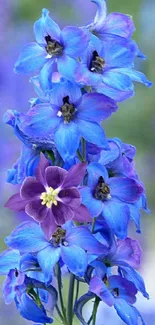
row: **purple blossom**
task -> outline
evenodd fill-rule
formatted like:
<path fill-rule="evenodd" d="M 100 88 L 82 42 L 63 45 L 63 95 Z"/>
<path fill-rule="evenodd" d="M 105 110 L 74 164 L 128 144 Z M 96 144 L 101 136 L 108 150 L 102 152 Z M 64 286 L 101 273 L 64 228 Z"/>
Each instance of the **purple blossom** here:
<path fill-rule="evenodd" d="M 25 209 L 26 213 L 40 223 L 47 237 L 50 238 L 52 234 L 58 226 L 65 224 L 69 220 L 75 220 L 79 222 L 90 222 L 91 220 L 90 216 L 86 207 L 81 204 L 81 197 L 77 187 L 81 183 L 86 171 L 86 164 L 78 164 L 74 166 L 68 171 L 56 166 L 48 166 L 50 165 L 47 159 L 41 154 L 39 163 L 36 169 L 35 176 L 37 177 L 27 177 L 24 181 L 20 190 L 20 194 L 16 194 L 10 198 L 5 206 L 13 210 L 18 211 Z"/>

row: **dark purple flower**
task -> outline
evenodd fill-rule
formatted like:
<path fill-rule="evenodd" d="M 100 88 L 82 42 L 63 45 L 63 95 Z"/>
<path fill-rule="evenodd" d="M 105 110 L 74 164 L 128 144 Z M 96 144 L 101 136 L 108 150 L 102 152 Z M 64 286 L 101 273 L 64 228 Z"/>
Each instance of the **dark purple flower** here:
<path fill-rule="evenodd" d="M 25 210 L 26 213 L 40 223 L 43 230 L 48 238 L 50 238 L 52 234 L 58 226 L 65 224 L 69 220 L 73 219 L 79 222 L 89 222 L 91 219 L 87 209 L 84 205 L 81 205 L 81 197 L 77 187 L 84 177 L 86 169 L 86 164 L 77 164 L 68 171 L 62 168 L 55 166 L 50 166 L 48 161 L 43 154 L 41 154 L 39 163 L 35 173 L 35 177 L 27 177 L 23 183 L 20 190 L 20 194 L 13 195 L 8 201 L 5 206 L 16 211 Z"/>

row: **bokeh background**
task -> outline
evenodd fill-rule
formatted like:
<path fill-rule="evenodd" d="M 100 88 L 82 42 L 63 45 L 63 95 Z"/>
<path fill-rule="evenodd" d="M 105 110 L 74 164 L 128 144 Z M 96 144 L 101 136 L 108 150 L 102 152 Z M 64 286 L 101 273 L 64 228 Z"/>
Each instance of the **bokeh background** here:
<path fill-rule="evenodd" d="M 10 232 L 24 217 L 14 214 L 3 208 L 4 203 L 9 196 L 15 192 L 15 186 L 6 183 L 7 168 L 8 170 L 18 158 L 20 151 L 20 142 L 15 137 L 10 127 L 3 124 L 2 119 L 3 113 L 8 109 L 15 109 L 24 111 L 28 110 L 29 106 L 28 100 L 35 95 L 33 90 L 29 82 L 29 77 L 22 75 L 15 75 L 13 72 L 14 63 L 18 56 L 19 52 L 24 44 L 34 40 L 32 28 L 35 20 L 39 18 L 43 7 L 48 8 L 51 12 L 51 16 L 55 20 L 62 26 L 74 24 L 80 26 L 92 21 L 94 15 L 96 10 L 95 5 L 88 0 L 0 0 L 0 110 L 1 114 L 0 137 L 0 202 L 1 206 L 0 223 L 0 252 L 5 248 L 3 240 Z M 142 215 L 142 236 L 135 234 L 135 228 L 131 230 L 133 237 L 140 240 L 144 252 L 140 271 L 145 279 L 146 285 L 150 295 L 150 301 L 146 301 L 140 296 L 137 304 L 148 325 L 155 325 L 155 252 L 155 152 L 155 88 L 147 89 L 141 85 L 136 85 L 136 96 L 120 105 L 119 111 L 109 120 L 104 125 L 108 137 L 119 137 L 125 142 L 133 144 L 137 147 L 137 152 L 136 163 L 138 172 L 146 187 L 151 215 Z M 144 72 L 150 80 L 155 81 L 155 44 L 154 40 L 155 30 L 155 0 L 107 0 L 109 12 L 116 11 L 132 15 L 137 29 L 133 38 L 138 42 L 140 49 L 147 55 L 147 60 L 143 61 L 137 60 L 136 64 L 138 69 Z M 31 322 L 24 321 L 18 314 L 14 305 L 5 307 L 1 293 L 0 295 L 0 325 L 17 324 L 30 324 Z M 121 323 L 111 308 L 106 308 L 102 305 L 100 308 L 97 321 L 97 325 L 120 325 Z M 85 311 L 86 315 L 92 311 L 89 305 Z M 74 325 L 80 324 L 75 320 Z M 56 322 L 56 325 L 61 324 Z"/>

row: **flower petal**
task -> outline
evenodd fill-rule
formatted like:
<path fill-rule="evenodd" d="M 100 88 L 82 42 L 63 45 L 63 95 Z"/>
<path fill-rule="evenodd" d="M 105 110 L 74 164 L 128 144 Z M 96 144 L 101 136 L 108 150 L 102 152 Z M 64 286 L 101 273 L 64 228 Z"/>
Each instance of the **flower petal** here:
<path fill-rule="evenodd" d="M 133 308 L 133 307 L 128 304 L 125 300 L 121 299 L 117 299 L 115 304 L 114 306 L 117 312 L 117 313 L 122 320 L 128 325 L 137 325 L 138 323 L 138 319 L 137 314 Z"/>
<path fill-rule="evenodd" d="M 57 206 L 53 205 L 52 207 L 52 211 L 54 216 L 55 222 L 58 225 L 62 225 L 66 223 L 68 221 L 73 219 L 74 215 L 74 210 L 68 206 L 60 202 L 59 201 Z"/>
<path fill-rule="evenodd" d="M 143 84 L 149 88 L 152 87 L 153 83 L 149 81 L 143 73 L 139 71 L 134 70 L 134 69 L 125 68 L 121 68 L 118 70 L 119 69 L 114 69 L 114 71 L 119 71 L 119 73 L 121 73 L 129 77 L 130 77 L 131 80 L 134 81 L 138 82 Z"/>
<path fill-rule="evenodd" d="M 119 290 L 119 297 L 123 299 L 128 302 L 128 303 L 133 304 L 136 302 L 136 298 L 137 290 L 134 284 L 130 281 L 126 279 L 121 276 L 115 275 L 111 275 L 113 276 L 110 276 L 108 280 L 109 280 L 109 288 L 113 290 L 113 289 L 118 288 Z"/>
<path fill-rule="evenodd" d="M 46 181 L 48 186 L 54 188 L 52 189 L 56 189 L 60 187 L 61 188 L 64 181 L 67 176 L 67 171 L 64 169 L 60 167 L 54 166 L 49 166 L 48 168 L 47 166 L 45 173 Z"/>
<path fill-rule="evenodd" d="M 83 53 L 87 48 L 88 43 L 89 39 L 89 32 L 80 28 L 72 26 L 67 26 L 69 27 L 65 27 L 62 32 L 62 36 L 65 49 L 65 53 L 69 56 L 74 58 L 78 58 L 79 56 L 83 55 Z"/>
<path fill-rule="evenodd" d="M 71 245 L 73 246 L 61 246 L 61 256 L 64 262 L 67 266 L 70 271 L 71 272 L 76 275 L 82 277 L 84 276 L 87 266 L 88 261 L 87 260 L 87 255 L 83 249 L 75 245 Z"/>
<path fill-rule="evenodd" d="M 86 172 L 86 168 L 87 164 L 85 163 L 78 163 L 80 164 L 76 164 L 69 169 L 67 176 L 63 184 L 63 188 L 73 187 L 73 186 L 77 187 L 82 181 L 84 177 Z"/>
<path fill-rule="evenodd" d="M 52 323 L 53 321 L 52 319 L 46 316 L 46 313 L 44 307 L 43 309 L 43 305 L 41 308 L 37 306 L 35 302 L 31 299 L 29 298 L 27 294 L 23 293 L 20 298 L 19 301 L 17 297 L 15 299 L 16 306 L 21 316 L 28 320 L 35 322 L 44 323 L 42 324 L 48 323 Z"/>
<path fill-rule="evenodd" d="M 126 88 L 120 90 L 115 88 L 114 88 L 110 85 L 110 81 L 108 81 L 109 83 L 109 85 L 104 83 L 101 83 L 96 86 L 95 85 L 95 90 L 99 92 L 100 93 L 102 93 L 111 98 L 117 102 L 121 102 L 133 96 L 134 94 L 133 88 L 128 90 L 124 89 Z M 125 78 L 121 78 L 121 82 L 123 82 L 123 79 L 124 79 L 124 86 L 127 83 L 129 83 L 129 78 L 128 80 Z M 117 82 L 115 79 L 115 83 L 114 87 L 116 86 Z M 117 73 L 117 77 L 120 77 L 118 75 Z M 110 79 L 111 81 L 111 78 Z M 120 81 L 119 82 L 120 84 Z"/>
<path fill-rule="evenodd" d="M 59 197 L 63 203 L 73 208 L 75 207 L 79 207 L 79 206 L 81 202 L 81 197 L 79 192 L 77 188 L 73 187 L 69 188 L 63 189 L 59 192 Z"/>
<path fill-rule="evenodd" d="M 24 47 L 15 65 L 15 72 L 18 73 L 25 73 L 25 74 L 29 73 L 33 73 L 39 71 L 43 67 L 47 60 L 46 57 L 46 53 L 45 49 L 40 46 L 36 43 L 30 43 Z"/>
<path fill-rule="evenodd" d="M 87 168 L 88 174 L 88 184 L 94 192 L 96 186 L 98 183 L 100 176 L 102 176 L 105 183 L 107 182 L 109 178 L 107 170 L 104 166 L 96 162 L 92 163 L 90 163 Z"/>
<path fill-rule="evenodd" d="M 87 228 L 83 226 L 79 226 L 75 228 L 72 228 L 70 232 L 66 234 L 66 241 L 70 243 L 70 245 L 75 245 L 79 246 L 85 250 L 89 253 L 96 254 L 104 254 L 105 252 L 105 246 L 100 243 L 93 235 L 88 228 Z"/>
<path fill-rule="evenodd" d="M 44 274 L 45 282 L 48 286 L 49 285 L 52 279 L 53 271 L 53 269 L 58 261 L 59 261 L 61 251 L 59 246 L 56 248 L 49 244 L 47 247 L 39 252 L 38 252 L 37 256 L 38 262 Z"/>
<path fill-rule="evenodd" d="M 94 19 L 94 23 L 95 31 L 97 28 L 97 30 L 101 28 L 102 28 L 103 25 L 107 15 L 107 8 L 106 1 L 104 0 L 90 0 L 93 2 L 97 5 L 97 11 Z"/>
<path fill-rule="evenodd" d="M 74 78 L 75 72 L 78 68 L 79 67 L 79 63 L 74 59 L 66 55 L 64 55 L 60 57 L 57 63 L 58 67 L 58 72 L 64 77 L 72 81 L 74 81 Z"/>
<path fill-rule="evenodd" d="M 111 195 L 116 197 L 121 200 L 125 202 L 132 203 L 136 202 L 144 191 L 143 187 L 137 182 L 134 180 L 129 178 L 123 177 L 113 177 L 109 179 L 108 183 L 109 183 Z"/>
<path fill-rule="evenodd" d="M 92 219 L 88 210 L 82 203 L 79 207 L 74 207 L 74 216 L 73 220 L 77 222 L 83 223 L 88 222 L 92 222 Z"/>
<path fill-rule="evenodd" d="M 96 123 L 93 123 L 89 121 L 86 121 L 78 119 L 76 122 L 80 133 L 83 138 L 87 141 L 91 143 L 95 144 L 99 147 L 106 149 L 110 148 L 108 146 L 108 144 L 104 131 L 102 127 Z"/>
<path fill-rule="evenodd" d="M 114 305 L 114 300 L 115 302 L 113 295 L 112 295 L 107 287 L 103 281 L 99 277 L 95 276 L 91 279 L 90 283 L 89 290 L 94 293 L 105 303 L 110 307 Z"/>
<path fill-rule="evenodd" d="M 20 254 L 18 250 L 6 249 L 8 250 L 6 250 L 0 254 L 0 275 L 7 275 L 11 269 L 19 268 Z"/>
<path fill-rule="evenodd" d="M 81 189 L 80 187 L 80 191 L 82 198 L 82 202 L 88 209 L 92 217 L 96 217 L 99 216 L 102 211 L 103 207 L 103 203 L 100 201 L 95 199 L 92 194 L 91 189 L 88 187 L 82 187 Z"/>
<path fill-rule="evenodd" d="M 120 13 L 115 12 L 108 15 L 104 22 L 104 24 L 100 32 L 104 33 L 108 33 L 121 36 L 122 37 L 126 38 L 130 38 L 134 32 L 135 31 L 135 27 L 131 16 Z"/>
<path fill-rule="evenodd" d="M 82 101 L 78 107 L 78 118 L 88 121 L 93 121 L 98 123 L 108 118 L 111 114 L 117 110 L 117 106 L 115 102 L 111 99 L 101 94 L 95 93 L 87 93 L 89 94 L 84 94 L 83 97 Z"/>
<path fill-rule="evenodd" d="M 69 96 L 69 99 L 70 103 L 75 104 L 79 101 L 82 96 L 81 90 L 79 86 L 77 84 L 73 83 L 68 80 L 62 81 L 63 82 L 55 83 L 55 86 L 54 84 L 53 89 L 50 94 L 50 100 L 51 104 L 60 107 L 64 104 L 63 102 L 63 98 Z"/>
<path fill-rule="evenodd" d="M 15 194 L 9 198 L 10 199 L 6 202 L 5 207 L 6 207 L 14 211 L 24 211 L 25 209 L 26 204 L 29 203 L 29 199 L 27 200 L 23 200 L 20 195 L 20 193 L 17 193 Z"/>
<path fill-rule="evenodd" d="M 61 31 L 59 27 L 49 16 L 49 12 L 47 9 L 43 9 L 41 18 L 34 23 L 34 31 L 35 37 L 37 42 L 41 44 L 46 44 L 45 37 L 46 36 L 50 35 L 52 39 L 59 41 Z"/>
<path fill-rule="evenodd" d="M 50 165 L 49 161 L 46 159 L 43 153 L 40 153 L 40 159 L 37 167 L 35 171 L 35 175 L 37 180 L 44 185 L 46 184 L 45 173 L 46 168 Z"/>
<path fill-rule="evenodd" d="M 133 90 L 133 86 L 131 81 L 129 77 L 125 75 L 120 73 L 119 68 L 116 72 L 111 69 L 107 71 L 103 74 L 103 83 L 108 86 L 117 90 L 126 91 L 131 91 Z"/>
<path fill-rule="evenodd" d="M 123 262 L 121 267 L 121 263 L 120 266 L 121 272 L 123 272 L 123 276 L 134 284 L 139 292 L 141 292 L 144 297 L 148 299 L 149 299 L 149 295 L 146 290 L 144 281 L 141 275 L 129 265 L 125 263 L 124 264 L 126 265 L 123 265 Z"/>
<path fill-rule="evenodd" d="M 36 221 L 39 222 L 43 222 L 47 214 L 49 209 L 45 206 L 47 205 L 42 205 L 41 202 L 42 202 L 41 199 L 36 199 L 32 201 L 27 204 L 25 208 L 25 212 Z"/>
<path fill-rule="evenodd" d="M 142 250 L 138 241 L 130 238 L 127 238 L 123 240 L 117 240 L 117 249 L 115 253 L 112 258 L 112 263 L 119 263 L 119 261 L 123 261 L 127 263 L 134 268 L 138 268 L 140 265 L 140 261 L 142 253 Z"/>
<path fill-rule="evenodd" d="M 50 240 L 57 227 L 57 224 L 55 223 L 54 216 L 51 209 L 48 209 L 48 211 L 45 218 L 44 219 L 40 224 L 40 226 L 42 229 L 48 241 L 49 240 Z"/>
<path fill-rule="evenodd" d="M 32 252 L 30 253 L 36 252 L 44 248 L 49 244 L 44 235 L 44 234 L 39 225 L 34 222 L 26 221 L 18 226 L 11 234 L 10 236 L 6 237 L 5 242 L 7 245 L 14 249 L 16 249 L 23 253 L 27 253 Z"/>
<path fill-rule="evenodd" d="M 130 217 L 129 210 L 127 205 L 120 204 L 119 202 L 113 200 L 109 200 L 106 204 L 106 201 L 104 204 L 102 216 L 103 216 L 109 226 L 118 238 L 123 239 L 127 237 L 127 230 Z"/>
<path fill-rule="evenodd" d="M 36 105 L 29 110 L 25 117 L 23 129 L 29 136 L 34 137 L 37 139 L 39 138 L 40 142 L 46 141 L 50 141 L 52 144 L 53 140 L 54 134 L 53 135 L 54 130 L 58 127 L 61 121 L 61 118 L 57 116 L 57 113 L 59 109 L 59 107 L 53 105 L 53 106 L 47 103 L 44 103 Z M 36 143 L 35 141 L 34 139 L 34 143 Z"/>
<path fill-rule="evenodd" d="M 54 139 L 57 149 L 64 160 L 70 159 L 74 157 L 75 157 L 76 151 L 78 148 L 80 139 L 80 135 L 78 130 L 78 126 L 73 122 L 71 122 L 67 124 L 61 123 L 58 130 L 55 133 Z"/>
<path fill-rule="evenodd" d="M 45 192 L 45 187 L 34 177 L 28 176 L 24 181 L 20 190 L 20 194 L 22 199 L 28 200 L 32 201 L 31 200 L 40 198 L 41 193 Z"/>

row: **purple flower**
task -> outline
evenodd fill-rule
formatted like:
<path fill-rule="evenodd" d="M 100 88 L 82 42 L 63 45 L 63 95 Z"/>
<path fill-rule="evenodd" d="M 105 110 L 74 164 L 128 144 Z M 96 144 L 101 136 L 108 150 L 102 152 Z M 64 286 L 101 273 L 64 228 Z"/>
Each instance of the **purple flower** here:
<path fill-rule="evenodd" d="M 100 243 L 96 239 L 87 227 L 83 226 L 75 227 L 72 224 L 68 223 L 62 228 L 60 227 L 57 228 L 51 237 L 50 241 L 46 239 L 44 234 L 42 230 L 39 225 L 33 222 L 25 222 L 17 227 L 12 233 L 5 241 L 8 246 L 14 248 L 18 249 L 21 253 L 28 253 L 37 254 L 37 259 L 40 266 L 44 274 L 46 283 L 49 284 L 51 281 L 53 273 L 53 269 L 58 261 L 61 259 L 66 265 L 70 272 L 78 276 L 83 277 L 87 267 L 88 262 L 88 258 L 90 254 L 101 255 L 105 255 L 107 252 L 107 248 Z"/>
<path fill-rule="evenodd" d="M 142 185 L 132 179 L 125 177 L 113 177 L 109 178 L 106 168 L 98 163 L 92 163 L 87 166 L 88 176 L 88 186 L 82 187 L 80 191 L 82 196 L 82 201 L 84 205 L 86 205 L 92 216 L 93 217 L 98 217 L 101 213 L 104 218 L 109 226 L 116 235 L 121 239 L 127 237 L 127 232 L 128 224 L 130 217 L 130 210 L 128 206 L 129 205 L 136 203 L 141 196 L 144 190 Z"/>
<path fill-rule="evenodd" d="M 36 169 L 35 176 L 37 177 L 27 177 L 24 181 L 20 190 L 20 194 L 13 195 L 6 204 L 7 207 L 13 210 L 18 211 L 25 209 L 26 213 L 40 223 L 47 237 L 50 238 L 52 234 L 58 226 L 65 224 L 65 222 L 72 219 L 81 222 L 90 222 L 91 219 L 87 209 L 84 205 L 81 205 L 81 197 L 77 187 L 84 177 L 86 169 L 86 164 L 78 164 L 74 166 L 68 171 L 56 166 L 50 166 L 48 161 L 42 153 L 40 156 L 40 161 Z"/>
<path fill-rule="evenodd" d="M 54 62 L 57 62 L 58 70 L 62 75 L 71 78 L 70 71 L 70 66 L 74 70 L 78 64 L 76 60 L 86 49 L 88 44 L 89 38 L 89 33 L 77 27 L 71 27 L 73 26 L 65 27 L 62 31 L 59 27 L 49 16 L 49 11 L 46 9 L 42 9 L 42 16 L 39 20 L 35 22 L 34 27 L 34 31 L 36 42 L 31 43 L 25 46 L 19 57 L 18 61 L 16 62 L 15 69 L 16 73 L 33 73 L 42 69 L 42 74 L 46 74 L 51 73 L 52 66 Z"/>

